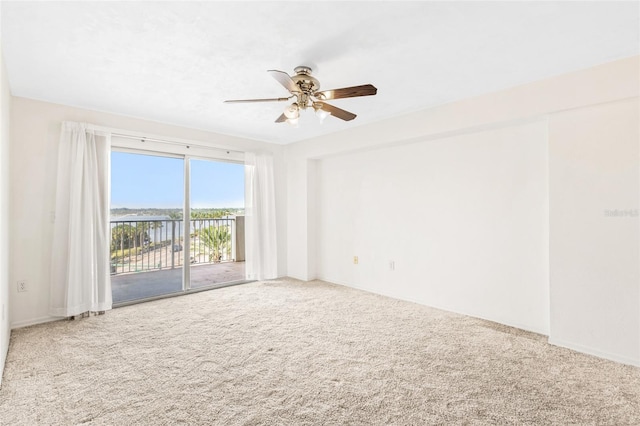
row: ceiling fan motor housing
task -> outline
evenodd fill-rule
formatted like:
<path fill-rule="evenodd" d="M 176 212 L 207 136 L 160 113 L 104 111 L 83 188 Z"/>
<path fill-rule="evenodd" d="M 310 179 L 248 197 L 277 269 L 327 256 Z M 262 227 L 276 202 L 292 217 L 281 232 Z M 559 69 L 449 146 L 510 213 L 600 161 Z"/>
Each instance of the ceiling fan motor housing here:
<path fill-rule="evenodd" d="M 298 106 L 303 109 L 312 106 L 312 101 L 309 97 L 319 90 L 320 84 L 318 80 L 311 75 L 312 70 L 310 67 L 302 66 L 297 66 L 294 70 L 297 74 L 291 77 L 291 78 L 300 89 L 301 93 L 297 94 L 298 102 Z"/>

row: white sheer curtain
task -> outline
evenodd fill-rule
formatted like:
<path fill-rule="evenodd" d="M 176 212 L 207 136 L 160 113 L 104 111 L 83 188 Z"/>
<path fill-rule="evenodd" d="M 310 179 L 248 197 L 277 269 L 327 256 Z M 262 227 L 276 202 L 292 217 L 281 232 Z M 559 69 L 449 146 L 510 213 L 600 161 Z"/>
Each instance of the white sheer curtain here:
<path fill-rule="evenodd" d="M 245 238 L 246 260 L 246 273 L 247 279 L 257 280 L 272 279 L 277 277 L 277 251 L 275 205 L 275 191 L 273 167 L 273 158 L 269 155 L 263 154 L 245 153 Z"/>
<path fill-rule="evenodd" d="M 105 311 L 112 308 L 112 300 L 110 280 L 109 243 L 110 227 L 109 216 L 110 166 L 110 151 L 111 137 L 108 133 L 96 131 L 90 126 L 83 123 L 63 122 L 61 131 L 58 162 L 55 219 L 52 249 L 52 263 L 50 309 L 50 314 L 54 316 L 72 316 L 87 312 Z"/>

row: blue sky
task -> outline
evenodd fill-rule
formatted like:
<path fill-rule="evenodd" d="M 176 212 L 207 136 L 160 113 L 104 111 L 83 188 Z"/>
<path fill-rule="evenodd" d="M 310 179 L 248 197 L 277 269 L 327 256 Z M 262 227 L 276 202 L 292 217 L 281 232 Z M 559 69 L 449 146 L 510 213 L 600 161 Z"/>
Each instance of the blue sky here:
<path fill-rule="evenodd" d="M 111 207 L 146 208 L 182 208 L 184 183 L 183 172 L 183 159 L 119 152 L 113 151 L 111 155 Z M 242 208 L 244 204 L 244 165 L 228 163 L 200 160 L 191 160 L 191 208 L 220 208 L 225 207 Z"/>

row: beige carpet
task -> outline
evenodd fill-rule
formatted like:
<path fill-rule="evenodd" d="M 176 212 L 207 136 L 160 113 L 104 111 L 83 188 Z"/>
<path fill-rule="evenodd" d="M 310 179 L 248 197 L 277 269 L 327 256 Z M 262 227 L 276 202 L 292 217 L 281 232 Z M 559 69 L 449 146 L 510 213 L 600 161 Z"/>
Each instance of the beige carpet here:
<path fill-rule="evenodd" d="M 231 287 L 117 309 L 99 317 L 51 323 L 13 331 L 0 399 L 0 424 L 16 425 L 117 424 L 323 425 L 442 424 L 513 424 L 640 425 L 640 369 L 598 359 L 548 345 L 544 337 L 488 322 L 320 282 L 300 283 L 289 279 Z"/>

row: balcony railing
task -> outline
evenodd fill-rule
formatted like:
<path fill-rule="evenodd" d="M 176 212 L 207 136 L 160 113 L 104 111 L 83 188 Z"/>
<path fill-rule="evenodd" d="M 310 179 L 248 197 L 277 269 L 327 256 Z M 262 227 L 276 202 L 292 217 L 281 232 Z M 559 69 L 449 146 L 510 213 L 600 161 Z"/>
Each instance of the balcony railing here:
<path fill-rule="evenodd" d="M 185 264 L 185 242 L 184 219 L 136 219 L 111 221 L 111 274 L 117 274 L 179 268 Z M 235 218 L 204 218 L 189 220 L 190 230 L 189 262 L 193 264 L 208 264 L 224 262 L 232 262 L 244 258 L 244 253 L 239 253 L 238 246 L 243 247 L 243 244 L 238 244 L 238 238 L 243 238 L 244 229 L 238 230 Z M 239 221 L 242 228 L 245 221 Z"/>

